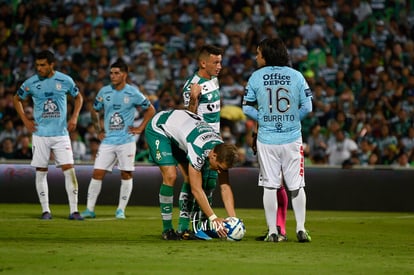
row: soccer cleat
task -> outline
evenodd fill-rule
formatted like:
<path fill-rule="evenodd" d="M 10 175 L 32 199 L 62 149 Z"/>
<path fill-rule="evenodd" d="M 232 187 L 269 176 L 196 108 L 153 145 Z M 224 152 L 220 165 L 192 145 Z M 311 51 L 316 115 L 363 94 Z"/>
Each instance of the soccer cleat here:
<path fill-rule="evenodd" d="M 178 236 L 174 230 L 174 229 L 170 228 L 172 229 L 168 229 L 163 232 L 162 233 L 162 238 L 165 240 L 180 240 L 180 236 Z"/>
<path fill-rule="evenodd" d="M 210 240 L 213 238 L 207 234 L 205 234 L 207 233 L 201 230 L 199 230 L 195 233 L 195 237 L 198 239 L 203 240 Z"/>
<path fill-rule="evenodd" d="M 177 231 L 176 234 L 181 238 L 179 239 L 186 240 L 195 240 L 199 239 L 195 236 L 194 232 L 188 229 L 187 229 L 182 232 Z"/>
<path fill-rule="evenodd" d="M 125 219 L 126 217 L 123 210 L 121 209 L 117 209 L 115 215 L 116 218 L 119 219 Z"/>
<path fill-rule="evenodd" d="M 81 216 L 84 218 L 95 218 L 96 216 L 95 212 L 94 211 L 90 211 L 87 207 L 86 210 L 81 213 Z"/>
<path fill-rule="evenodd" d="M 311 237 L 310 236 L 306 230 L 304 231 L 303 232 L 302 230 L 297 232 L 297 238 L 299 242 L 309 242 L 311 241 Z"/>
<path fill-rule="evenodd" d="M 80 215 L 80 213 L 78 212 L 73 212 L 73 213 L 69 215 L 68 219 L 71 220 L 77 220 L 81 221 L 85 219 Z"/>
<path fill-rule="evenodd" d="M 269 235 L 269 233 L 264 240 L 266 242 L 278 242 L 278 235 L 276 233 L 272 233 L 272 234 Z"/>
<path fill-rule="evenodd" d="M 41 219 L 44 220 L 51 220 L 52 218 L 52 217 L 51 213 L 46 211 L 47 212 L 43 212 L 41 216 Z"/>

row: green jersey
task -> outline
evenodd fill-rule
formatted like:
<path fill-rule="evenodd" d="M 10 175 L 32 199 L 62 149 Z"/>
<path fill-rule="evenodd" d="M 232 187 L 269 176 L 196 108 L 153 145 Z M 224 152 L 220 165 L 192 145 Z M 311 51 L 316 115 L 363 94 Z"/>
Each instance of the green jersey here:
<path fill-rule="evenodd" d="M 184 106 L 188 108 L 190 100 L 190 90 L 191 84 L 196 83 L 201 85 L 202 89 L 199 101 L 197 112 L 201 117 L 215 129 L 216 133 L 220 133 L 220 94 L 218 78 L 214 77 L 211 79 L 206 79 L 201 77 L 196 73 L 188 79 L 184 85 L 183 92 Z"/>
<path fill-rule="evenodd" d="M 200 171 L 206 162 L 209 152 L 218 144 L 223 143 L 223 141 L 218 133 L 198 115 L 185 110 L 172 110 L 168 111 L 162 111 L 156 114 L 148 124 L 146 128 L 145 133 L 151 156 L 154 162 L 158 164 L 170 165 L 174 162 L 170 158 L 175 156 L 172 146 L 176 146 L 186 153 L 188 160 L 195 169 Z"/>

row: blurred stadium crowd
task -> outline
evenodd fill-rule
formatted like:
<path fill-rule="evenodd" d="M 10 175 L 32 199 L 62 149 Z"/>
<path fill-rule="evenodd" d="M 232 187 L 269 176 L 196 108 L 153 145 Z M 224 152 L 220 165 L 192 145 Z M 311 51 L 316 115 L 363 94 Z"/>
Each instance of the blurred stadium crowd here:
<path fill-rule="evenodd" d="M 285 42 L 291 57 L 292 66 L 304 74 L 313 91 L 314 112 L 302 122 L 307 163 L 322 165 L 391 165 L 405 168 L 414 165 L 414 67 L 414 1 L 410 0 L 337 0 L 289 0 L 136 0 L 62 0 L 52 1 L 2 0 L 0 6 L 0 159 L 31 159 L 31 138 L 17 116 L 13 106 L 12 98 L 21 83 L 34 73 L 34 53 L 42 49 L 52 49 L 57 59 L 55 69 L 73 76 L 85 98 L 78 125 L 78 131 L 71 134 L 76 161 L 92 161 L 99 144 L 89 114 L 96 94 L 102 86 L 109 83 L 109 65 L 120 57 L 130 65 L 130 81 L 149 97 L 158 111 L 173 108 L 182 108 L 181 89 L 185 81 L 197 68 L 195 57 L 200 46 L 206 43 L 218 45 L 224 49 L 223 68 L 219 77 L 222 96 L 222 134 L 225 141 L 237 144 L 244 159 L 243 166 L 256 165 L 256 159 L 249 146 L 249 139 L 254 126 L 242 113 L 240 107 L 246 81 L 256 66 L 255 59 L 257 43 L 265 37 L 281 37 Z M 145 140 L 137 136 L 138 149 L 136 157 L 137 162 L 148 162 Z M 24 108 L 29 114 L 33 111 L 30 103 Z M 137 111 L 137 124 L 141 117 Z"/>

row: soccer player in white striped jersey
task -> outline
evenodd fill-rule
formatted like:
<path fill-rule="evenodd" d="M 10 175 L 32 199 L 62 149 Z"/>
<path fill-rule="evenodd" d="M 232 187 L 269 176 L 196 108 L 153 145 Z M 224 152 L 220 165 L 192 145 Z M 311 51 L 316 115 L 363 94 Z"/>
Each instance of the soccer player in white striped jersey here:
<path fill-rule="evenodd" d="M 131 194 L 133 186 L 133 177 L 132 173 L 135 169 L 135 162 L 136 144 L 134 135 L 142 133 L 151 117 L 155 114 L 155 109 L 148 99 L 135 87 L 127 83 L 128 71 L 128 65 L 123 61 L 119 59 L 110 66 L 110 76 L 111 84 L 102 87 L 96 96 L 93 108 L 92 117 L 95 128 L 99 134 L 98 138 L 102 141 L 95 160 L 93 174 L 88 188 L 87 209 L 80 214 L 86 218 L 95 218 L 96 215 L 94 210 L 98 196 L 101 190 L 102 182 L 106 172 L 111 172 L 116 163 L 121 171 L 121 182 L 118 207 L 115 212 L 116 219 L 126 219 L 125 210 Z M 135 113 L 138 110 L 144 112 L 142 121 L 140 125 L 136 127 L 133 126 Z M 100 118 L 102 112 L 103 114 L 103 124 L 104 128 L 102 130 Z"/>
<path fill-rule="evenodd" d="M 200 50 L 197 59 L 198 65 L 198 69 L 193 75 L 189 77 L 184 85 L 183 90 L 184 106 L 190 111 L 201 116 L 207 123 L 213 127 L 216 133 L 220 134 L 220 94 L 218 76 L 222 68 L 221 64 L 223 51 L 221 48 L 211 45 L 204 45 Z M 203 216 L 197 205 L 193 204 L 193 200 L 188 179 L 185 177 L 181 189 L 179 201 L 180 209 L 180 216 L 177 230 L 183 239 L 192 239 L 189 229 L 189 224 L 190 216 Z M 204 168 L 203 175 L 203 187 L 211 205 L 214 188 L 215 190 L 218 175 L 216 171 L 210 171 Z"/>
<path fill-rule="evenodd" d="M 69 136 L 69 132 L 76 129 L 78 117 L 83 103 L 83 98 L 76 84 L 70 76 L 54 70 L 55 60 L 55 55 L 51 52 L 46 50 L 40 52 L 36 55 L 35 62 L 37 74 L 27 79 L 20 87 L 14 97 L 14 105 L 17 112 L 28 131 L 32 133 L 32 141 L 33 157 L 31 163 L 32 166 L 36 167 L 36 177 L 35 175 L 36 188 L 42 209 L 42 214 L 41 219 L 48 220 L 52 219 L 52 216 L 49 203 L 49 196 L 47 176 L 48 172 L 48 166 L 51 154 L 53 153 L 56 166 L 61 168 L 63 172 L 65 181 L 65 187 L 69 202 L 70 209 L 69 220 L 83 220 L 78 211 L 78 182 L 75 174 L 73 153 Z M 30 97 L 32 98 L 34 111 L 34 120 L 26 116 L 22 102 Z M 73 112 L 70 114 L 70 118 L 67 122 L 67 97 L 68 95 L 74 98 Z"/>
<path fill-rule="evenodd" d="M 307 82 L 301 73 L 289 66 L 289 56 L 286 48 L 282 40 L 278 38 L 272 39 L 266 38 L 258 44 L 256 58 L 259 69 L 252 73 L 247 83 L 243 103 L 243 110 L 246 115 L 258 122 L 257 145 L 257 150 L 259 166 L 259 181 L 258 185 L 263 187 L 263 201 L 268 230 L 268 234 L 264 241 L 279 242 L 276 222 L 278 203 L 276 193 L 281 186 L 281 175 L 283 177 L 286 188 L 292 193 L 292 207 L 295 213 L 297 238 L 299 242 L 308 242 L 312 239 L 305 228 L 306 204 L 304 169 L 304 159 L 301 128 L 301 121 L 312 109 L 312 93 Z"/>
<path fill-rule="evenodd" d="M 199 116 L 186 110 L 173 110 L 171 111 L 163 111 L 156 114 L 147 125 L 145 133 L 151 159 L 160 169 L 163 181 L 160 188 L 159 197 L 163 228 L 162 238 L 166 240 L 179 240 L 183 237 L 175 231 L 172 224 L 174 186 L 177 176 L 177 165 L 188 180 L 194 198 L 213 226 L 219 237 L 225 237 L 227 233 L 223 226 L 223 219 L 216 216 L 203 189 L 203 170 L 207 168 L 218 172 L 218 181 L 224 206 L 228 217 L 236 217 L 233 194 L 229 180 L 229 170 L 238 160 L 237 146 L 229 144 L 225 144 L 219 134 Z"/>

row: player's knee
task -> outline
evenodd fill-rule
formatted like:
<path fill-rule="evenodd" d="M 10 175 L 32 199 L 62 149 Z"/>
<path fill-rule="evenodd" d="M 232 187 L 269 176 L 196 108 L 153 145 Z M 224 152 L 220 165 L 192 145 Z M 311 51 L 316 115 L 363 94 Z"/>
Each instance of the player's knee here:
<path fill-rule="evenodd" d="M 132 171 L 121 171 L 121 179 L 126 180 L 128 180 L 132 178 Z"/>
<path fill-rule="evenodd" d="M 65 164 L 61 165 L 62 172 L 63 171 L 65 171 L 69 169 L 74 168 L 74 165 L 72 164 Z"/>
<path fill-rule="evenodd" d="M 98 169 L 94 169 L 93 173 L 92 178 L 96 180 L 103 180 L 104 176 L 105 176 L 106 172 L 105 170 Z"/>
<path fill-rule="evenodd" d="M 176 181 L 177 175 L 175 174 L 166 174 L 168 175 L 164 175 L 163 178 L 164 183 L 170 186 L 173 186 Z"/>
<path fill-rule="evenodd" d="M 292 198 L 296 198 L 298 195 L 301 188 L 302 190 L 303 187 L 298 188 L 300 189 L 293 190 L 292 189 L 291 194 Z"/>

